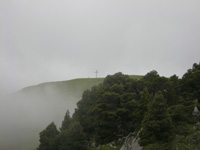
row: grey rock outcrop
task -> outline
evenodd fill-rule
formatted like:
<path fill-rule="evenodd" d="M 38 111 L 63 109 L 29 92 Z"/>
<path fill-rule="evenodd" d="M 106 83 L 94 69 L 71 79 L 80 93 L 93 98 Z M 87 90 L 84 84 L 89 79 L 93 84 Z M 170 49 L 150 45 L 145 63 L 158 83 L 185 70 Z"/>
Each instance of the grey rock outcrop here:
<path fill-rule="evenodd" d="M 137 136 L 133 136 L 135 135 L 132 133 L 130 133 L 126 138 L 123 145 L 120 150 L 142 150 L 142 147 L 139 145 L 138 140 L 139 140 Z"/>
<path fill-rule="evenodd" d="M 199 117 L 200 115 L 200 113 L 196 105 L 194 108 L 193 114 L 195 117 Z"/>

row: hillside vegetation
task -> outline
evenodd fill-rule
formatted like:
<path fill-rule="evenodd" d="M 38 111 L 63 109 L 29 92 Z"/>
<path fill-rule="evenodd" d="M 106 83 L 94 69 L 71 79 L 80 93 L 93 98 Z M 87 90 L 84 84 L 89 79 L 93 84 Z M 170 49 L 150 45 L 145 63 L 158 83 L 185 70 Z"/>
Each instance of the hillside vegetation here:
<path fill-rule="evenodd" d="M 122 140 L 128 135 L 133 132 L 138 136 L 140 145 L 145 150 L 174 150 L 179 149 L 183 150 L 194 149 L 200 149 L 200 115 L 199 111 L 200 91 L 200 64 L 195 63 L 192 68 L 187 71 L 181 79 L 174 75 L 169 78 L 159 76 L 159 74 L 155 71 L 151 71 L 139 80 L 132 79 L 130 76 L 119 73 L 107 76 L 102 83 L 84 91 L 81 99 L 77 104 L 77 108 L 71 117 L 68 110 L 65 116 L 60 129 L 59 130 L 53 122 L 44 129 L 40 134 L 40 143 L 37 149 L 40 150 L 70 150 L 111 149 L 110 144 L 113 145 L 112 149 L 118 149 L 123 144 Z"/>
<path fill-rule="evenodd" d="M 1 124 L 0 129 L 0 150 L 9 150 L 13 149 L 20 150 L 31 150 L 36 147 L 39 143 L 39 137 L 38 133 L 44 129 L 46 125 L 53 121 L 54 121 L 57 126 L 60 127 L 65 113 L 67 109 L 72 113 L 73 113 L 77 103 L 81 98 L 83 91 L 89 89 L 93 86 L 103 82 L 104 78 L 80 78 L 66 81 L 62 81 L 45 83 L 28 87 L 25 88 L 17 92 L 8 98 L 0 104 L 0 120 Z"/>

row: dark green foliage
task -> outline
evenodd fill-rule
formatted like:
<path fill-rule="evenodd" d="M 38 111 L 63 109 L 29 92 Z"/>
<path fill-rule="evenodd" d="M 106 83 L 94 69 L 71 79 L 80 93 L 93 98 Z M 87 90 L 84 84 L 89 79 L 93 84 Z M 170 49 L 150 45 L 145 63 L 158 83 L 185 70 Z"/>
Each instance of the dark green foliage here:
<path fill-rule="evenodd" d="M 140 133 L 140 139 L 139 143 L 144 147 L 149 145 L 150 144 L 158 144 L 158 145 L 162 144 L 169 143 L 173 140 L 172 129 L 173 128 L 171 120 L 169 115 L 167 111 L 167 106 L 163 96 L 161 93 L 155 95 L 153 101 L 149 103 L 148 111 L 143 120 L 142 126 L 142 130 Z"/>
<path fill-rule="evenodd" d="M 138 118 L 138 122 L 139 120 L 141 124 L 141 120 L 142 121 L 144 116 L 147 112 L 148 108 L 148 104 L 150 101 L 150 95 L 147 88 L 145 87 L 144 89 L 140 94 L 141 97 L 139 102 L 138 103 L 138 112 L 137 110 Z"/>
<path fill-rule="evenodd" d="M 171 102 L 172 100 L 170 96 L 173 96 L 171 95 L 176 93 L 173 90 L 172 92 L 173 88 L 172 89 L 173 79 L 171 84 L 169 80 L 169 79 L 165 77 L 160 77 L 158 73 L 156 71 L 152 71 L 148 73 L 143 77 L 145 78 L 142 78 L 142 84 L 144 89 L 144 86 L 147 87 L 147 88 L 150 94 L 151 93 L 154 97 L 155 93 L 160 92 L 164 95 L 167 100 L 168 103 L 173 103 Z"/>
<path fill-rule="evenodd" d="M 55 150 L 54 145 L 54 141 L 57 136 L 58 136 L 59 132 L 57 129 L 55 124 L 54 123 L 50 123 L 52 124 L 48 125 L 46 129 L 41 132 L 40 133 L 40 144 L 37 150 Z"/>
<path fill-rule="evenodd" d="M 61 141 L 59 148 L 60 146 L 59 150 L 85 150 L 87 149 L 86 144 L 86 136 L 79 122 L 76 121 L 72 123 L 71 124 L 69 128 L 70 129 L 64 130 L 66 131 L 61 132 L 60 137 L 60 143 Z"/>
<path fill-rule="evenodd" d="M 96 100 L 97 100 L 99 88 L 96 87 L 98 86 L 93 86 L 91 90 L 88 90 L 84 91 L 83 96 L 82 94 L 82 99 L 77 103 L 77 107 L 78 107 L 75 111 L 74 115 L 73 116 L 74 119 L 78 120 L 83 128 L 84 132 L 87 133 L 88 141 L 93 133 L 94 135 L 95 129 L 93 124 L 94 122 L 94 114 L 92 110 L 94 105 L 95 105 Z"/>
<path fill-rule="evenodd" d="M 78 108 L 73 116 L 75 118 L 80 121 L 81 126 L 82 125 L 84 132 L 87 132 L 88 140 L 93 138 L 94 135 L 96 137 L 96 141 L 100 143 L 104 143 L 109 142 L 123 136 L 127 134 L 132 130 L 131 126 L 133 126 L 131 123 L 133 119 L 133 110 L 137 105 L 135 99 L 137 96 L 137 94 L 133 92 L 136 91 L 136 87 L 133 84 L 133 80 L 128 76 L 121 73 L 116 73 L 115 75 L 106 77 L 103 83 L 98 86 L 94 87 L 90 90 L 86 90 L 83 94 L 82 99 L 77 103 Z"/>
<path fill-rule="evenodd" d="M 183 96 L 187 98 L 187 100 L 196 100 L 200 101 L 200 64 L 196 64 L 196 62 L 193 66 L 193 68 L 188 70 L 187 73 L 185 73 L 181 81 L 181 90 L 183 94 Z"/>
<path fill-rule="evenodd" d="M 150 144 L 144 147 L 143 150 L 171 150 L 172 149 L 168 144 L 154 143 L 155 144 Z"/>
<path fill-rule="evenodd" d="M 171 107 L 168 109 L 168 111 L 172 119 L 172 121 L 178 123 L 182 121 L 186 121 L 187 117 L 186 111 L 185 110 L 185 106 L 181 105 L 175 105 Z"/>
<path fill-rule="evenodd" d="M 121 73 L 116 73 L 115 75 L 111 76 L 107 76 L 104 81 L 101 89 L 101 93 L 98 95 L 98 99 L 93 107 L 93 113 L 95 114 L 94 119 L 95 133 L 97 142 L 98 142 L 102 144 L 110 142 L 126 135 L 131 131 L 129 130 L 133 130 L 133 125 L 132 123 L 134 119 L 133 117 L 133 113 L 136 109 L 137 105 L 135 101 L 137 94 L 133 92 L 132 87 L 132 79 L 128 78 L 130 77 Z"/>
<path fill-rule="evenodd" d="M 40 144 L 38 150 L 84 150 L 88 149 L 86 147 L 87 143 L 86 142 L 86 136 L 79 122 L 77 121 L 72 120 L 72 119 L 69 114 L 69 111 L 67 111 L 63 121 L 62 123 L 62 127 L 60 128 L 61 132 L 58 131 L 54 123 L 52 123 L 44 130 L 40 133 Z"/>
<path fill-rule="evenodd" d="M 144 85 L 148 88 L 149 92 L 154 94 L 159 91 L 157 90 L 159 89 L 160 91 L 159 87 L 155 86 L 158 85 L 158 81 L 160 78 L 159 73 L 158 75 L 157 71 L 154 70 L 148 73 L 142 78 L 143 84 Z"/>
<path fill-rule="evenodd" d="M 128 75 L 124 75 L 120 72 L 113 75 L 114 76 L 109 75 L 105 78 L 103 83 L 104 85 L 108 85 L 112 86 L 116 84 L 118 85 L 122 84 L 125 85 L 126 84 L 131 80 L 129 76 Z"/>
<path fill-rule="evenodd" d="M 72 118 L 70 117 L 70 113 L 68 109 L 65 115 L 64 119 L 62 123 L 62 125 L 60 129 L 62 131 L 67 130 L 69 127 L 72 121 Z"/>
<path fill-rule="evenodd" d="M 57 137 L 54 142 L 58 150 L 86 150 L 86 136 L 83 130 L 81 125 L 80 125 L 79 121 L 77 121 L 73 118 L 71 118 L 68 109 L 66 113 L 66 114 L 62 123 L 62 125 L 60 129 L 61 131 L 59 135 Z"/>
<path fill-rule="evenodd" d="M 169 88 L 173 88 L 173 89 L 175 93 L 174 97 L 175 95 L 179 95 L 180 91 L 180 81 L 182 80 L 177 77 L 179 76 L 174 75 L 169 78 L 169 83 L 170 81 L 171 87 Z"/>

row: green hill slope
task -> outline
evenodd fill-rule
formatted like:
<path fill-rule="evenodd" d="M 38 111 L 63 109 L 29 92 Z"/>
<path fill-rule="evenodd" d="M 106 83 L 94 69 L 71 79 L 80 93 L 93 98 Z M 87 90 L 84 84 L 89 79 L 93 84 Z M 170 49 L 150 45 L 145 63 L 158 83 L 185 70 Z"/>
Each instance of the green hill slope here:
<path fill-rule="evenodd" d="M 103 83 L 104 78 L 79 78 L 77 79 L 69 80 L 65 81 L 49 82 L 27 87 L 18 92 L 17 94 L 29 96 L 38 97 L 41 99 L 54 99 L 57 101 L 56 99 L 62 98 L 62 99 L 67 101 L 71 101 L 73 100 L 74 105 L 73 109 L 71 108 L 73 107 L 67 108 L 71 110 L 70 112 L 72 113 L 74 108 L 76 107 L 76 103 L 81 99 L 82 94 L 86 89 L 90 89 L 92 86 L 97 85 L 101 83 Z M 137 80 L 142 78 L 144 76 L 136 75 L 130 75 L 130 77 Z"/>
<path fill-rule="evenodd" d="M 102 83 L 104 78 L 79 78 L 81 79 L 76 79 L 65 81 L 51 82 L 43 83 L 38 85 L 27 87 L 23 89 L 20 91 L 18 92 L 25 94 L 41 94 L 41 96 L 45 96 L 44 95 L 48 96 L 49 93 L 49 95 L 58 94 L 63 95 L 69 97 L 73 96 L 75 98 L 80 99 L 82 94 L 84 90 L 89 89 L 93 86 Z"/>
<path fill-rule="evenodd" d="M 76 98 L 80 99 L 82 94 L 84 90 L 89 89 L 93 86 L 96 85 L 97 85 L 103 82 L 104 78 L 80 78 L 76 79 L 64 81 L 50 82 L 40 84 L 38 85 L 30 86 L 25 88 L 20 91 L 19 92 L 19 93 L 28 94 L 32 93 L 33 94 L 41 94 L 43 95 L 48 93 L 48 94 L 52 95 L 53 94 L 48 92 L 49 89 L 50 91 L 50 87 L 53 90 L 55 90 L 51 92 L 56 92 L 59 94 L 63 94 L 67 96 L 73 96 Z M 142 78 L 144 76 L 138 75 L 130 75 L 131 78 L 138 80 Z"/>
<path fill-rule="evenodd" d="M 39 143 L 39 132 L 45 128 L 47 124 L 53 121 L 59 128 L 64 117 L 65 111 L 69 110 L 72 115 L 76 106 L 76 104 L 81 98 L 82 94 L 84 90 L 89 89 L 93 86 L 103 82 L 104 78 L 80 78 L 66 81 L 50 82 L 32 86 L 24 88 L 16 93 L 4 103 L 3 109 L 0 118 L 1 125 L 0 132 L 0 149 L 5 150 L 15 149 L 26 150 L 31 150 L 36 147 Z M 133 78 L 138 79 L 141 77 L 135 76 L 130 76 Z"/>

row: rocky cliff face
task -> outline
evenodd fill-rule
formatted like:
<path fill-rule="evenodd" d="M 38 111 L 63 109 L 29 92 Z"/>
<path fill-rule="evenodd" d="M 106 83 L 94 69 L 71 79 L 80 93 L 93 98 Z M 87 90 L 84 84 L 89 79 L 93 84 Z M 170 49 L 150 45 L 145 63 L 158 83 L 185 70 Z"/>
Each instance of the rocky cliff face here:
<path fill-rule="evenodd" d="M 139 139 L 137 135 L 135 136 L 134 137 L 134 133 L 130 133 L 126 138 L 123 145 L 120 150 L 142 150 L 142 148 L 139 144 L 138 141 Z"/>

